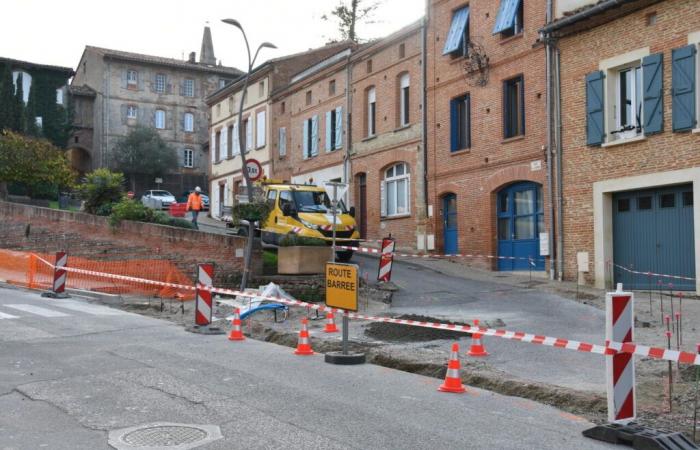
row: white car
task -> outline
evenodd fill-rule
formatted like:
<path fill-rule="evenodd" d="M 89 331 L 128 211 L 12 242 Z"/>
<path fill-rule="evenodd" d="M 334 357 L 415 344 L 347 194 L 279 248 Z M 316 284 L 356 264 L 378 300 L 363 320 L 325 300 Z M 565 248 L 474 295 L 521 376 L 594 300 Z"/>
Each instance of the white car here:
<path fill-rule="evenodd" d="M 173 194 L 167 191 L 161 190 L 150 190 L 145 192 L 141 199 L 143 204 L 148 207 L 155 208 L 156 201 L 159 201 L 162 208 L 167 209 L 171 204 L 176 203 L 176 199 Z"/>

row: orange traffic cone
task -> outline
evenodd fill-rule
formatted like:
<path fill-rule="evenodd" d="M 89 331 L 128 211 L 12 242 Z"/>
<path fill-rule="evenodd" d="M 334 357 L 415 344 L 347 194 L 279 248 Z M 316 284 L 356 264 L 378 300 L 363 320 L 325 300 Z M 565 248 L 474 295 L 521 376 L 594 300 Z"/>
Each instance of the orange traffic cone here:
<path fill-rule="evenodd" d="M 474 357 L 484 357 L 490 355 L 486 351 L 481 341 L 482 335 L 481 333 L 476 332 L 472 334 L 472 342 L 468 355 Z M 474 319 L 474 326 L 478 327 L 479 323 L 479 319 Z"/>
<path fill-rule="evenodd" d="M 323 331 L 327 333 L 332 333 L 339 332 L 339 330 L 336 325 L 334 319 L 334 315 L 332 311 L 330 311 L 326 314 L 327 322 Z"/>
<path fill-rule="evenodd" d="M 240 311 L 237 307 L 234 312 L 234 318 L 232 321 L 232 329 L 229 335 L 228 339 L 232 341 L 241 341 L 246 339 L 242 332 L 241 322 L 240 315 Z"/>
<path fill-rule="evenodd" d="M 298 344 L 297 348 L 294 353 L 298 355 L 311 355 L 315 354 L 310 345 L 309 335 L 307 327 L 308 319 L 306 318 L 302 318 L 301 323 L 302 323 L 302 327 L 299 334 Z"/>
<path fill-rule="evenodd" d="M 458 393 L 464 393 L 466 390 L 462 384 L 459 371 L 460 370 L 459 351 L 459 346 L 457 343 L 453 343 L 445 379 L 443 384 L 439 388 L 438 390 L 443 392 Z"/>

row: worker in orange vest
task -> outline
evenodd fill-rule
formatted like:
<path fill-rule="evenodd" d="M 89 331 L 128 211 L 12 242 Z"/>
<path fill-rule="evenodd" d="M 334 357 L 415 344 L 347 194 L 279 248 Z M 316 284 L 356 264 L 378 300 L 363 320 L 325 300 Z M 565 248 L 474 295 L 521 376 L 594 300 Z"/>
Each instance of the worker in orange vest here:
<path fill-rule="evenodd" d="M 196 229 L 199 229 L 197 220 L 199 212 L 203 210 L 203 204 L 201 196 L 201 189 L 198 185 L 194 191 L 188 197 L 186 209 L 187 211 L 191 211 L 192 215 L 192 222 Z"/>

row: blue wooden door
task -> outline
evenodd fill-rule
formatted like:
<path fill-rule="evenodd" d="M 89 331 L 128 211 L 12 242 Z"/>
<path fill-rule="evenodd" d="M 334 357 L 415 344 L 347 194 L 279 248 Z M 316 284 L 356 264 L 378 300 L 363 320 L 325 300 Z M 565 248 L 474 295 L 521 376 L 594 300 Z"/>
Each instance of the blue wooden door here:
<path fill-rule="evenodd" d="M 642 272 L 649 272 L 690 277 L 695 275 L 693 217 L 693 197 L 692 184 L 659 189 L 618 193 L 613 196 L 613 259 L 616 266 L 613 271 L 615 282 L 621 282 L 627 289 L 656 289 L 659 279 L 665 284 L 673 283 L 674 289 L 691 290 L 695 288 L 695 284 L 690 280 L 681 280 L 634 274 L 618 266 Z"/>
<path fill-rule="evenodd" d="M 532 182 L 520 182 L 509 186 L 498 192 L 497 201 L 498 256 L 503 257 L 498 259 L 498 269 L 502 271 L 521 270 L 544 270 L 544 260 L 539 253 L 539 232 L 544 230 L 544 222 L 542 189 L 540 185 Z"/>
<path fill-rule="evenodd" d="M 455 194 L 449 194 L 443 197 L 443 230 L 444 253 L 447 254 L 454 254 L 458 253 L 458 246 L 457 203 Z"/>

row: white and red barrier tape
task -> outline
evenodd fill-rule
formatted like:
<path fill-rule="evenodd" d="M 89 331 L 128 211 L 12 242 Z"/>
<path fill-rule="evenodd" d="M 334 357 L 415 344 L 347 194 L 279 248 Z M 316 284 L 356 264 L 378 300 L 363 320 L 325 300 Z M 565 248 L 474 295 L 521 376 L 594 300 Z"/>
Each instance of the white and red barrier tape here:
<path fill-rule="evenodd" d="M 382 322 L 468 333 L 479 333 L 486 336 L 491 336 L 534 344 L 567 349 L 582 352 L 609 355 L 621 352 L 655 359 L 671 361 L 692 365 L 700 365 L 700 354 L 646 346 L 633 343 L 610 342 L 607 346 L 541 335 L 466 325 L 459 325 L 443 323 L 427 322 L 366 315 L 329 307 L 325 305 L 283 298 L 262 296 L 252 293 L 212 287 L 210 292 L 226 295 L 249 297 L 317 310 L 322 312 L 327 311 L 346 315 L 350 318 L 375 322 Z M 74 268 L 66 267 L 66 271 L 107 278 L 181 289 L 195 290 L 195 286 L 189 286 L 176 284 Z M 37 259 L 53 269 L 53 264 L 37 256 Z"/>
<path fill-rule="evenodd" d="M 538 261 L 544 261 L 546 260 L 543 258 L 512 257 L 491 255 L 469 254 L 432 254 L 428 253 L 424 254 L 402 253 L 393 252 L 395 257 L 403 257 L 422 258 L 426 259 L 431 258 L 480 258 L 491 259 L 514 260 L 524 260 L 529 261 L 533 264 Z M 358 247 L 337 245 L 336 248 L 355 251 L 357 252 L 381 254 L 381 250 L 369 247 Z"/>
<path fill-rule="evenodd" d="M 618 264 L 613 264 L 614 267 L 621 269 L 629 273 L 650 277 L 665 278 L 682 280 L 689 281 L 695 281 L 696 279 L 692 277 L 687 277 L 675 275 L 661 274 L 652 272 L 648 272 L 638 271 L 622 266 Z"/>

